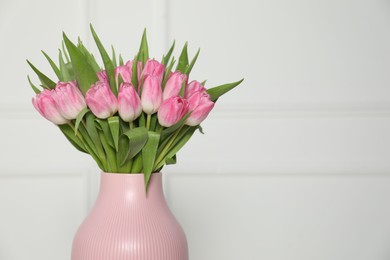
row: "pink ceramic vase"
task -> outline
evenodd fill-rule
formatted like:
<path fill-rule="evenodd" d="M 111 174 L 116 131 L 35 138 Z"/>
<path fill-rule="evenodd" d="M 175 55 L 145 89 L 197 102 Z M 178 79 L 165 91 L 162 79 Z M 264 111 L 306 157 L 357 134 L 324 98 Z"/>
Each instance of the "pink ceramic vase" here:
<path fill-rule="evenodd" d="M 162 173 L 156 173 L 152 175 L 147 194 L 145 191 L 144 174 L 122 174 L 102 173 L 100 191 L 97 199 L 90 213 L 78 229 L 73 242 L 72 255 L 72 260 L 188 260 L 188 249 L 185 235 L 181 227 L 167 206 L 162 189 Z"/>

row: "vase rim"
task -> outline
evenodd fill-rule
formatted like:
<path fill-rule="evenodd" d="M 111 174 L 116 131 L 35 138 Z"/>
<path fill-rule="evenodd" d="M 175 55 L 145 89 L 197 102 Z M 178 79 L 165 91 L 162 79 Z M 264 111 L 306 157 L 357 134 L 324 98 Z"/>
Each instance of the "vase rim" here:
<path fill-rule="evenodd" d="M 121 173 L 107 172 L 103 172 L 102 170 L 101 174 L 104 175 L 116 175 L 131 176 L 137 176 L 144 175 L 144 173 Z M 153 175 L 162 175 L 162 172 L 155 172 L 153 173 L 151 174 Z"/>

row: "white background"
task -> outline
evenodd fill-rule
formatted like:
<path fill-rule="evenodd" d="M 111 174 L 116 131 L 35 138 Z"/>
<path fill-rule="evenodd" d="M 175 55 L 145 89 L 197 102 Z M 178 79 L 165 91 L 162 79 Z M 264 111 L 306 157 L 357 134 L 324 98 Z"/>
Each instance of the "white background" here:
<path fill-rule="evenodd" d="M 50 69 L 39 50 L 44 49 L 51 57 L 56 57 L 63 30 L 74 40 L 80 35 L 86 45 L 95 50 L 87 27 L 91 21 L 107 48 L 112 44 L 128 60 L 135 55 L 143 29 L 147 27 L 151 55 L 159 59 L 175 38 L 178 49 L 188 40 L 192 56 L 200 46 L 201 53 L 191 79 L 206 80 L 209 87 L 246 78 L 242 85 L 221 99 L 203 126 L 206 135 L 197 134 L 178 155 L 178 165 L 164 168 L 166 196 L 175 214 L 185 229 L 189 243 L 191 260 L 223 259 L 268 260 L 390 260 L 390 2 L 386 0 L 213 0 L 150 0 L 136 1 L 114 0 L 109 1 L 75 0 L 60 1 L 46 0 L 0 0 L 0 7 L 0 148 L 0 260 L 69 260 L 73 235 L 94 201 L 98 186 L 99 170 L 91 159 L 75 150 L 52 124 L 41 118 L 31 105 L 32 92 L 27 83 L 26 74 L 34 75 L 25 62 L 26 57 L 47 73 Z"/>

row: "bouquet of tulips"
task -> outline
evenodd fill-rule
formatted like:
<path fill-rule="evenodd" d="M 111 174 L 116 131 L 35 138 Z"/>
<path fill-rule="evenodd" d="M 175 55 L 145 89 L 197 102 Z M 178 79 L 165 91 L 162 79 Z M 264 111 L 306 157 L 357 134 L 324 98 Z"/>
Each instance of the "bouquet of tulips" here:
<path fill-rule="evenodd" d="M 201 83 L 195 80 L 189 82 L 188 78 L 200 51 L 189 61 L 186 43 L 182 50 L 175 70 L 173 70 L 176 60 L 172 55 L 175 43 L 160 62 L 149 58 L 147 39 L 144 30 L 138 54 L 132 60 L 124 62 L 121 55 L 117 58 L 113 47 L 111 57 L 106 51 L 91 25 L 91 31 L 98 48 L 104 64 L 104 70 L 99 66 L 94 57 L 85 47 L 79 39 L 76 45 L 63 33 L 63 46 L 59 53 L 58 66 L 47 54 L 43 52 L 58 78 L 56 82 L 52 80 L 27 61 L 40 80 L 42 91 L 27 78 L 36 95 L 32 100 L 33 105 L 40 114 L 59 128 L 76 149 L 91 155 L 103 172 L 118 173 L 144 173 L 146 187 L 152 173 L 160 171 L 164 165 L 176 163 L 176 154 L 185 144 L 198 128 L 201 132 L 200 124 L 207 116 L 220 96 L 237 86 L 242 80 L 208 89 L 204 87 L 205 82 Z"/>

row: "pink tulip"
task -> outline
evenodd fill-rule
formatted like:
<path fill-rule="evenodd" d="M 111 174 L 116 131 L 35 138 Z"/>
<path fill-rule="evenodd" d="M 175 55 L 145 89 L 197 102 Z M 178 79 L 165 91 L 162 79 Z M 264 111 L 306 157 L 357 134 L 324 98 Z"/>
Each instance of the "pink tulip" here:
<path fill-rule="evenodd" d="M 170 74 L 170 75 L 167 82 L 166 83 L 163 94 L 163 100 L 166 100 L 174 96 L 178 96 L 180 92 L 182 85 L 186 80 L 187 79 L 187 75 L 183 74 L 179 71 L 177 71 L 175 72 Z"/>
<path fill-rule="evenodd" d="M 142 64 L 143 66 L 142 62 L 138 62 L 137 67 L 137 76 L 139 81 L 141 79 L 142 71 Z M 133 62 L 134 61 L 130 60 L 126 62 L 125 66 L 129 67 L 132 71 L 133 66 Z"/>
<path fill-rule="evenodd" d="M 144 68 L 142 74 L 144 77 L 148 76 L 152 76 L 156 77 L 159 81 L 157 81 L 161 84 L 164 74 L 165 69 L 164 65 L 153 59 L 149 59 L 146 63 Z"/>
<path fill-rule="evenodd" d="M 157 114 L 159 123 L 163 126 L 165 127 L 169 127 L 175 124 L 181 120 L 186 114 L 189 110 L 188 101 L 178 96 L 176 96 L 168 99 L 163 102 L 160 107 Z"/>
<path fill-rule="evenodd" d="M 189 107 L 189 111 L 193 111 L 190 115 L 186 120 L 185 124 L 191 126 L 195 126 L 200 124 L 208 115 L 214 106 L 214 102 L 211 101 L 210 97 L 205 91 L 201 92 L 200 91 L 190 95 L 192 96 L 188 99 Z"/>
<path fill-rule="evenodd" d="M 99 81 L 102 82 L 109 84 L 108 76 L 105 70 L 103 70 L 96 73 L 96 74 L 98 78 Z"/>
<path fill-rule="evenodd" d="M 95 116 L 102 119 L 105 119 L 113 115 L 117 112 L 117 100 L 115 96 L 112 92 L 108 83 L 99 81 L 88 90 L 86 94 L 86 102 L 88 106 Z"/>
<path fill-rule="evenodd" d="M 195 80 L 189 83 L 186 88 L 184 97 L 187 99 L 191 97 L 194 93 L 199 92 L 205 92 L 206 90 L 203 85 L 199 82 Z"/>
<path fill-rule="evenodd" d="M 158 78 L 153 76 L 147 76 L 144 81 L 141 98 L 141 102 L 143 110 L 145 113 L 150 114 L 157 112 L 162 102 L 162 93 L 161 84 Z"/>
<path fill-rule="evenodd" d="M 120 116 L 123 120 L 127 122 L 131 122 L 138 118 L 142 112 L 142 108 L 140 99 L 134 88 L 130 83 L 125 83 L 125 82 L 121 84 L 120 89 L 118 96 L 118 111 Z"/>
<path fill-rule="evenodd" d="M 37 94 L 35 98 L 32 99 L 32 102 L 37 111 L 44 117 L 48 120 L 52 122 L 57 125 L 65 124 L 69 122 L 66 118 L 62 116 L 60 111 L 59 110 L 55 100 L 53 96 L 54 94 L 54 90 L 50 90 L 44 89 L 41 93 Z"/>
<path fill-rule="evenodd" d="M 65 118 L 70 120 L 75 119 L 82 109 L 83 110 L 86 106 L 85 99 L 78 87 L 76 81 L 71 82 L 59 82 L 55 88 L 55 90 L 53 93 L 53 97 L 55 100 L 58 108 L 60 112 Z"/>
<path fill-rule="evenodd" d="M 123 82 L 130 83 L 132 82 L 132 68 L 131 66 L 123 65 L 124 66 L 119 66 L 114 69 L 114 72 L 116 80 L 118 83 L 118 78 L 119 74 L 120 74 L 123 80 Z"/>

